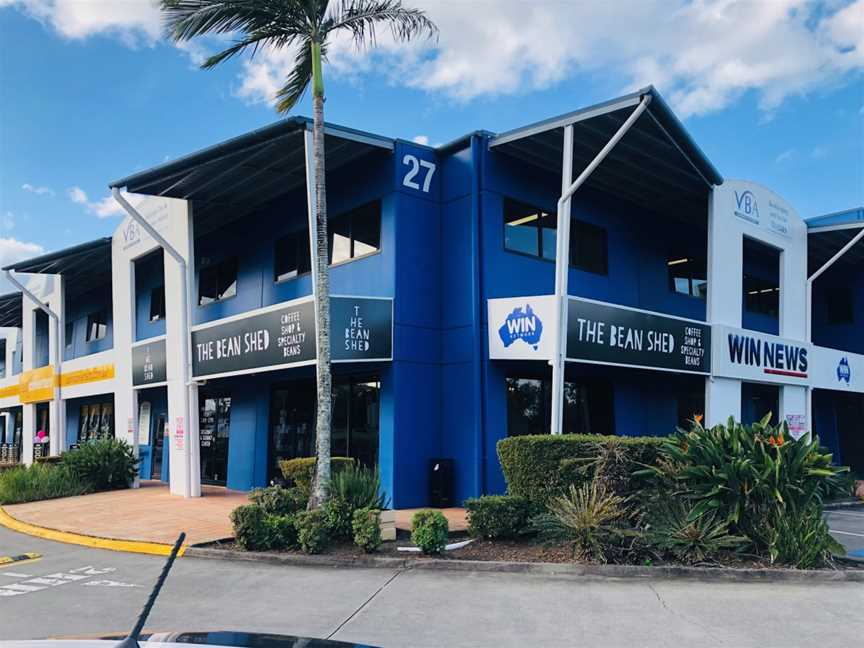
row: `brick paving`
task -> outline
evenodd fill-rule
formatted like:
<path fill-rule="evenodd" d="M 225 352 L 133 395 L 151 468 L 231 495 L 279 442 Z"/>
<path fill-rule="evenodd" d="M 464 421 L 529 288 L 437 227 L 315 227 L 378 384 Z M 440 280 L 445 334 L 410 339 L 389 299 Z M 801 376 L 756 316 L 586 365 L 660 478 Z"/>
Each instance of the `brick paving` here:
<path fill-rule="evenodd" d="M 466 510 L 462 508 L 446 508 L 444 509 L 438 509 L 444 514 L 448 521 L 450 532 L 459 532 L 467 530 Z M 396 529 L 411 531 L 411 520 L 415 512 L 426 509 L 417 508 L 409 509 L 396 510 L 395 515 Z"/>
<path fill-rule="evenodd" d="M 202 486 L 203 497 L 188 499 L 170 494 L 167 484 L 156 481 L 142 481 L 140 489 L 115 491 L 23 504 L 10 505 L 3 507 L 9 515 L 23 522 L 58 530 L 105 538 L 143 541 L 173 544 L 180 532 L 186 531 L 188 546 L 233 537 L 229 514 L 234 508 L 247 502 L 247 494 L 213 486 Z"/>

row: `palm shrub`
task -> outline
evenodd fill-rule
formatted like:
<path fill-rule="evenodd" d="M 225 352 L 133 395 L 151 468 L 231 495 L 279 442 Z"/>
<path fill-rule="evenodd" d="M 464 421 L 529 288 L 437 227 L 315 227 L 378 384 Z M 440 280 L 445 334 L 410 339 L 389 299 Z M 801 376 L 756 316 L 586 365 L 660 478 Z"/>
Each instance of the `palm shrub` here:
<path fill-rule="evenodd" d="M 618 549 L 625 538 L 634 533 L 626 523 L 628 517 L 627 498 L 611 493 L 598 478 L 578 486 L 572 484 L 565 494 L 553 497 L 547 504 L 548 511 L 532 518 L 532 526 L 543 540 L 571 543 L 574 558 L 606 563 L 611 551 Z"/>
<path fill-rule="evenodd" d="M 729 532 L 729 523 L 719 518 L 716 512 L 707 513 L 694 519 L 690 517 L 692 506 L 686 499 L 670 498 L 665 500 L 649 513 L 645 537 L 648 545 L 669 555 L 680 562 L 694 564 L 712 560 L 722 553 L 743 548 L 748 542 L 747 537 L 734 535 Z"/>
<path fill-rule="evenodd" d="M 138 462 L 130 445 L 120 439 L 109 438 L 88 441 L 75 450 L 71 450 L 63 454 L 58 465 L 67 469 L 81 481 L 90 485 L 93 491 L 102 491 L 127 488 L 131 486 L 136 475 Z"/>
<path fill-rule="evenodd" d="M 389 504 L 382 491 L 380 477 L 377 471 L 352 462 L 339 471 L 334 473 L 327 490 L 327 501 L 323 507 L 332 535 L 335 539 L 350 539 L 352 535 L 353 512 L 363 509 L 384 509 Z"/>
<path fill-rule="evenodd" d="M 13 504 L 86 494 L 92 492 L 93 488 L 89 482 L 83 481 L 64 467 L 59 465 L 33 463 L 31 466 L 17 466 L 0 472 L 0 505 Z"/>

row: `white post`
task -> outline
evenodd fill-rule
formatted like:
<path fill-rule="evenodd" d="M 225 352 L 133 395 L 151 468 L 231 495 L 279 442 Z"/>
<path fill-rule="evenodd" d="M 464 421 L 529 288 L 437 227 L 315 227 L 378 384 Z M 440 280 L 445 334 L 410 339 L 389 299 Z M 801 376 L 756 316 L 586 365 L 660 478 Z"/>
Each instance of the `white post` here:
<path fill-rule="evenodd" d="M 567 313 L 568 305 L 569 249 L 571 210 L 571 199 L 567 198 L 563 203 L 559 201 L 557 207 L 555 285 L 555 300 L 558 311 L 558 319 L 559 325 L 554 346 L 554 356 L 552 360 L 552 383 L 550 431 L 553 435 L 563 433 L 564 377 L 566 366 Z M 573 152 L 573 124 L 564 127 L 561 192 L 564 196 L 572 182 Z"/>

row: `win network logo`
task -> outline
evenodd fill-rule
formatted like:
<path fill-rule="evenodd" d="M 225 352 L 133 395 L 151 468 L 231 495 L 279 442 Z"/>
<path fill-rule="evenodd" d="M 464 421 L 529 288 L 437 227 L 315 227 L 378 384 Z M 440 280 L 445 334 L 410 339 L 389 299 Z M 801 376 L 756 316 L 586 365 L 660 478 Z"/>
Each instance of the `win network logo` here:
<path fill-rule="evenodd" d="M 847 357 L 843 357 L 840 361 L 836 370 L 838 382 L 844 381 L 849 385 L 851 381 L 851 369 Z"/>
<path fill-rule="evenodd" d="M 499 336 L 505 348 L 510 346 L 517 340 L 521 340 L 537 350 L 543 330 L 543 325 L 540 319 L 534 312 L 530 305 L 526 304 L 524 308 L 517 307 L 507 316 L 503 324 L 498 330 Z"/>

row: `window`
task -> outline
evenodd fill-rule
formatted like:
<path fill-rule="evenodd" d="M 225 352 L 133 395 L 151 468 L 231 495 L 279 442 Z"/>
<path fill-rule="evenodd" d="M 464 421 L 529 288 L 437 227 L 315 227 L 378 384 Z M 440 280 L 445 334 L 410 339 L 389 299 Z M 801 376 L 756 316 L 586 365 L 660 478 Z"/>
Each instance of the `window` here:
<path fill-rule="evenodd" d="M 375 201 L 333 218 L 328 223 L 328 239 L 330 259 L 330 264 L 336 264 L 355 259 L 377 252 L 380 248 L 380 231 L 381 225 L 380 202 Z"/>
<path fill-rule="evenodd" d="M 235 296 L 237 292 L 237 278 L 238 264 L 236 256 L 202 268 L 199 277 L 199 305 L 205 305 Z"/>
<path fill-rule="evenodd" d="M 854 324 L 853 299 L 851 288 L 848 284 L 839 284 L 831 287 L 826 294 L 826 307 L 827 323 L 830 325 Z"/>
<path fill-rule="evenodd" d="M 165 302 L 165 287 L 163 284 L 152 289 L 150 297 L 150 321 L 153 322 L 164 319 L 166 311 Z"/>
<path fill-rule="evenodd" d="M 587 272 L 603 275 L 608 274 L 608 261 L 607 234 L 604 228 L 583 221 L 573 220 L 571 224 L 570 243 L 570 265 Z"/>
<path fill-rule="evenodd" d="M 670 289 L 674 292 L 699 298 L 704 300 L 707 296 L 707 271 L 705 259 L 686 257 L 674 258 L 667 261 Z"/>
<path fill-rule="evenodd" d="M 0 378 L 5 378 L 6 374 L 6 340 L 0 340 Z M 3 420 L 5 421 L 5 417 Z M 0 440 L 2 440 L 1 436 Z"/>
<path fill-rule="evenodd" d="M 278 239 L 275 246 L 274 281 L 279 282 L 292 279 L 311 270 L 310 247 L 308 228 L 299 232 L 293 233 Z"/>
<path fill-rule="evenodd" d="M 65 339 L 65 346 L 69 347 L 73 346 L 74 338 L 74 322 L 70 321 L 65 323 L 64 331 Z"/>
<path fill-rule="evenodd" d="M 748 312 L 764 314 L 773 317 L 777 317 L 779 312 L 779 287 L 776 282 L 745 274 L 743 278 L 745 308 Z"/>
<path fill-rule="evenodd" d="M 587 382 L 564 382 L 564 433 L 587 433 L 614 434 L 611 385 L 602 380 Z M 546 379 L 509 377 L 506 379 L 508 436 L 550 433 L 551 390 L 551 381 Z"/>
<path fill-rule="evenodd" d="M 88 315 L 86 341 L 89 342 L 99 340 L 105 337 L 107 333 L 107 318 L 105 310 L 100 310 Z"/>
<path fill-rule="evenodd" d="M 504 198 L 504 249 L 554 261 L 556 256 L 557 236 L 557 215 L 513 200 Z M 570 236 L 570 265 L 581 270 L 604 275 L 608 274 L 607 234 L 604 228 L 572 218 Z"/>

